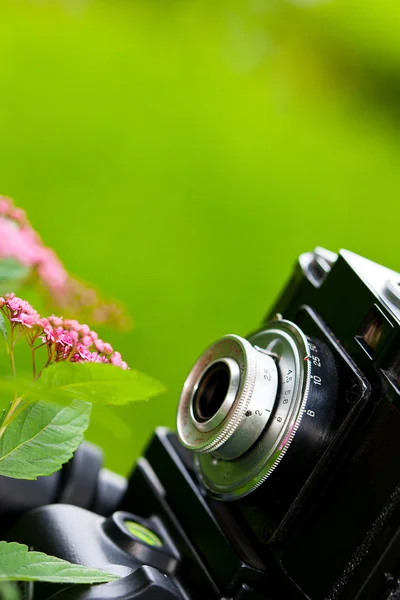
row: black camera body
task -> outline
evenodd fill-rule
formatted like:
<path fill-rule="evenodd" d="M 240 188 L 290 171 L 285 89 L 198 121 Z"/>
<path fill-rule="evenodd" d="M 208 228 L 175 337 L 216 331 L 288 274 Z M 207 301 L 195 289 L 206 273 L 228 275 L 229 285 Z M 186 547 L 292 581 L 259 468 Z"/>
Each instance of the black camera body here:
<path fill-rule="evenodd" d="M 230 335 L 212 345 L 193 367 L 183 389 L 178 415 L 178 434 L 159 428 L 132 473 L 126 488 L 106 478 L 93 456 L 83 447 L 63 473 L 35 482 L 23 482 L 25 503 L 7 502 L 15 485 L 9 480 L 0 495 L 0 508 L 5 516 L 4 537 L 74 562 L 114 571 L 122 576 L 117 581 L 90 587 L 37 585 L 37 597 L 82 600 L 110 598 L 156 600 L 166 599 L 299 600 L 382 600 L 400 598 L 400 280 L 399 274 L 345 250 L 337 255 L 319 248 L 300 257 L 296 271 L 260 329 L 246 340 Z"/>

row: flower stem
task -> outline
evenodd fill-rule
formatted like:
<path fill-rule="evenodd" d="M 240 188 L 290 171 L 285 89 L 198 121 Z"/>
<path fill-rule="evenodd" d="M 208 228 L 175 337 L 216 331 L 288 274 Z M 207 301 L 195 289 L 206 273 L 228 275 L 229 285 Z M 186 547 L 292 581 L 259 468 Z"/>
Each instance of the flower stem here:
<path fill-rule="evenodd" d="M 14 347 L 15 343 L 14 336 L 13 326 L 11 326 L 10 335 L 10 341 L 7 349 L 9 355 L 11 366 L 12 375 L 15 379 L 16 373 L 15 362 L 14 351 Z"/>
<path fill-rule="evenodd" d="M 19 396 L 21 397 L 16 397 L 12 403 L 10 408 L 3 422 L 3 424 L 0 429 L 0 440 L 3 435 L 7 427 L 10 423 L 14 414 L 14 413 L 23 399 L 23 396 Z"/>
<path fill-rule="evenodd" d="M 18 397 L 15 388 L 14 391 L 14 398 L 8 411 L 6 416 L 0 429 L 0 440 L 3 435 L 7 427 L 12 419 L 14 413 L 21 401 L 22 401 L 23 397 Z M 10 331 L 10 341 L 8 345 L 7 350 L 9 355 L 11 366 L 12 375 L 15 379 L 16 373 L 14 351 L 15 342 L 13 324 Z"/>
<path fill-rule="evenodd" d="M 32 363 L 33 379 L 36 379 L 36 371 L 35 354 L 35 349 L 32 344 L 31 349 Z"/>

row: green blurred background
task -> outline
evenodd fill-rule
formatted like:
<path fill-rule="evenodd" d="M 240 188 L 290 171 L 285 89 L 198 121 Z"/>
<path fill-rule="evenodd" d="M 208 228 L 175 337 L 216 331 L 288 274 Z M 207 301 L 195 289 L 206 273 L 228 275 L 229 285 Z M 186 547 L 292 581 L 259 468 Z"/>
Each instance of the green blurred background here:
<path fill-rule="evenodd" d="M 0 192 L 11 196 L 24 208 L 48 245 L 54 246 L 68 269 L 125 302 L 135 321 L 133 332 L 100 331 L 131 365 L 162 379 L 169 389 L 161 398 L 120 409 L 111 408 L 93 422 L 88 437 L 105 448 L 108 466 L 125 474 L 157 425 L 174 426 L 176 404 L 182 383 L 195 358 L 212 340 L 228 332 L 243 334 L 255 328 L 285 282 L 298 254 L 320 244 L 335 251 L 343 246 L 400 271 L 399 235 L 400 73 L 400 4 L 389 1 L 345 0 L 319 3 L 268 1 L 235 2 L 94 0 L 90 2 L 0 0 Z"/>

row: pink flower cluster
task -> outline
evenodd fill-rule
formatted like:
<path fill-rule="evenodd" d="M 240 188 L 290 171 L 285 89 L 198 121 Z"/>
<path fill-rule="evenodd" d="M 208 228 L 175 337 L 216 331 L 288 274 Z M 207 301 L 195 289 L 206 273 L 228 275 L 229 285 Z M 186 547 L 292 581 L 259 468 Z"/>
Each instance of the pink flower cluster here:
<path fill-rule="evenodd" d="M 109 363 L 128 370 L 127 362 L 123 361 L 120 353 L 114 351 L 110 344 L 99 339 L 97 333 L 91 330 L 88 325 L 82 324 L 75 320 L 58 317 L 53 315 L 47 318 L 41 318 L 29 303 L 17 297 L 12 293 L 0 298 L 0 308 L 11 323 L 12 331 L 18 326 L 24 334 L 30 346 L 35 350 L 43 345 L 47 346 L 48 356 L 47 365 L 55 362 L 66 361 L 83 363 L 88 362 Z M 35 347 L 35 343 L 39 338 L 43 343 Z"/>
<path fill-rule="evenodd" d="M 37 269 L 38 276 L 48 288 L 56 292 L 65 286 L 69 276 L 63 265 L 52 249 L 45 247 L 40 237 L 31 226 L 24 210 L 15 207 L 11 199 L 0 196 L 0 258 L 13 258 L 25 266 Z"/>
<path fill-rule="evenodd" d="M 39 323 L 40 316 L 31 306 L 28 302 L 16 297 L 14 293 L 6 295 L 5 298 L 0 297 L 0 308 L 5 308 L 6 310 L 5 314 L 12 323 L 18 323 L 27 327 L 31 328 Z"/>
<path fill-rule="evenodd" d="M 62 263 L 52 249 L 44 245 L 39 235 L 32 227 L 27 218 L 25 211 L 19 208 L 15 207 L 11 199 L 0 196 L 0 258 L 11 258 L 30 269 L 32 273 L 37 275 L 39 282 L 50 294 L 52 299 L 59 308 L 72 311 L 76 314 L 81 312 L 97 323 L 108 323 L 125 328 L 129 326 L 129 322 L 121 306 L 115 302 L 104 302 L 95 290 L 89 287 L 84 283 L 70 276 Z"/>

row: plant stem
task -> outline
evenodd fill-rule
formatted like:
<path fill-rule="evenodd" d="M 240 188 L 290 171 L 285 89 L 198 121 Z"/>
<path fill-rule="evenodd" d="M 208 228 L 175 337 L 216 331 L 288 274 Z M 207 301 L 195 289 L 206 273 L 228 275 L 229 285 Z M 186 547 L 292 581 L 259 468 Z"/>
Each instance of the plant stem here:
<path fill-rule="evenodd" d="M 9 424 L 15 411 L 23 398 L 22 396 L 18 398 L 16 391 L 14 388 L 14 399 L 0 429 L 0 440 L 3 435 L 5 430 Z M 12 375 L 15 379 L 16 373 L 14 352 L 14 347 L 15 343 L 13 325 L 11 325 L 10 336 L 10 342 L 8 346 L 8 352 L 10 359 Z"/>
<path fill-rule="evenodd" d="M 36 379 L 36 371 L 35 354 L 35 349 L 32 344 L 31 349 L 32 363 L 33 379 Z"/>
<path fill-rule="evenodd" d="M 12 375 L 15 379 L 16 371 L 15 364 L 14 351 L 14 347 L 15 343 L 14 336 L 13 326 L 11 326 L 10 335 L 10 342 L 8 348 L 8 352 L 10 359 Z M 15 396 L 16 398 L 16 394 L 14 391 Z"/>
<path fill-rule="evenodd" d="M 12 419 L 14 413 L 19 405 L 22 401 L 23 400 L 23 396 L 19 396 L 21 397 L 16 397 L 12 403 L 10 408 L 6 416 L 2 426 L 0 429 L 0 440 L 3 435 L 7 427 L 10 423 Z"/>

